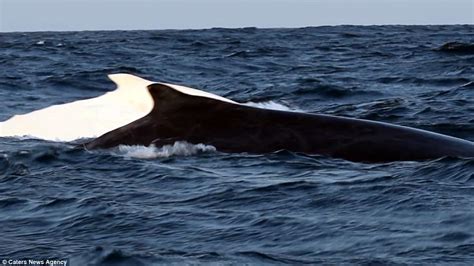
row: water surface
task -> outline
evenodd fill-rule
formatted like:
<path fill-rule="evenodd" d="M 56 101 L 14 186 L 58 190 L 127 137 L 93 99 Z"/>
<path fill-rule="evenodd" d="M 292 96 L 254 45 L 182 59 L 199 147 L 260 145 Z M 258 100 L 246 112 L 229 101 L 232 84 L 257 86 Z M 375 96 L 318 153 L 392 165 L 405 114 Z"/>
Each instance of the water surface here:
<path fill-rule="evenodd" d="M 134 265 L 198 263 L 301 264 L 327 263 L 372 264 L 474 264 L 474 159 L 442 158 L 430 161 L 365 164 L 283 151 L 263 155 L 227 154 L 205 147 L 175 145 L 161 150 L 133 147 L 91 152 L 73 149 L 67 144 L 28 139 L 0 138 L 0 258 L 69 258 L 74 265 Z M 122 72 L 135 74 L 148 79 L 186 85 L 211 92 L 241 102 L 250 102 L 286 109 L 370 119 L 425 129 L 474 141 L 474 55 L 470 53 L 442 52 L 435 49 L 448 42 L 474 43 L 474 26 L 384 26 L 374 27 L 339 26 L 291 29 L 230 29 L 147 31 L 4 33 L 0 37 L 0 119 L 55 104 L 93 97 L 114 89 L 106 74 Z"/>

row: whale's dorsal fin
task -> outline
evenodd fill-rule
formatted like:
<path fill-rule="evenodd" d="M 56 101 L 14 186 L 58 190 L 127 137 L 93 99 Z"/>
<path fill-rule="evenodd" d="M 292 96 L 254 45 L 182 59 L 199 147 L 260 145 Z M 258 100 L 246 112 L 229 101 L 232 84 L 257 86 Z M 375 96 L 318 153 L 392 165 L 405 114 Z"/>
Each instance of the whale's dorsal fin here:
<path fill-rule="evenodd" d="M 188 109 L 192 114 L 193 110 L 197 111 L 210 108 L 213 109 L 220 109 L 215 107 L 234 105 L 245 106 L 227 99 L 223 100 L 219 97 L 211 97 L 206 94 L 190 94 L 164 83 L 153 83 L 147 87 L 154 104 L 152 111 L 148 114 L 153 116 L 154 113 L 173 112 L 180 112 L 185 109 Z M 212 93 L 211 96 L 215 96 Z"/>
<path fill-rule="evenodd" d="M 147 86 L 149 93 L 153 99 L 154 105 L 153 109 L 151 113 L 158 111 L 176 111 L 182 108 L 191 106 L 200 107 L 194 105 L 200 105 L 208 101 L 220 103 L 228 103 L 214 98 L 199 95 L 191 94 L 184 92 L 173 87 L 168 84 L 160 83 L 154 83 Z"/>
<path fill-rule="evenodd" d="M 124 91 L 124 93 L 133 93 L 139 88 L 145 88 L 152 84 L 162 84 L 185 94 L 210 98 L 231 103 L 236 103 L 236 102 L 221 96 L 216 95 L 211 93 L 188 87 L 174 84 L 164 83 L 160 82 L 160 83 L 144 79 L 140 77 L 129 74 L 121 73 L 116 74 L 112 74 L 108 75 L 109 79 L 113 81 L 117 85 L 118 91 Z"/>
<path fill-rule="evenodd" d="M 179 85 L 174 84 L 162 83 L 155 83 L 165 85 L 173 89 L 188 95 L 204 97 L 213 99 L 230 103 L 238 103 L 236 102 L 221 96 L 217 95 L 204 91 Z"/>
<path fill-rule="evenodd" d="M 171 85 L 162 83 L 154 83 L 147 86 L 147 92 L 154 105 L 150 112 L 145 116 L 128 124 L 109 132 L 90 142 L 83 144 L 87 149 L 100 148 L 110 148 L 121 144 L 132 145 L 143 145 L 147 146 L 151 144 L 162 145 L 170 141 L 185 140 L 176 137 L 185 136 L 180 133 L 186 132 L 186 135 L 194 132 L 192 128 L 196 127 L 200 127 L 200 123 L 194 124 L 195 118 L 199 121 L 205 120 L 210 121 L 213 119 L 215 113 L 219 113 L 222 110 L 232 110 L 242 108 L 253 108 L 207 96 L 205 93 L 191 94 L 187 90 L 183 91 Z"/>

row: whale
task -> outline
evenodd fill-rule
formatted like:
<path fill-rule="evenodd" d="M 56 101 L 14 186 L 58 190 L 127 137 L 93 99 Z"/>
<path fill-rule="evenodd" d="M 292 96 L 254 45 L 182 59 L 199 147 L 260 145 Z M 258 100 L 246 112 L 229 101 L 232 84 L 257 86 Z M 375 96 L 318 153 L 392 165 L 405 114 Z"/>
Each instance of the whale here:
<path fill-rule="evenodd" d="M 146 115 L 152 110 L 154 105 L 153 100 L 146 87 L 155 82 L 130 74 L 118 73 L 108 75 L 109 79 L 116 84 L 117 88 L 97 97 L 61 104 L 53 105 L 24 114 L 18 114 L 0 123 L 0 137 L 23 137 L 62 142 L 69 142 L 81 139 L 88 139 L 97 137 L 115 129 L 130 123 Z M 207 96 L 221 101 L 234 102 L 226 98 L 203 91 L 179 85 L 164 83 L 173 88 L 191 95 Z"/>
<path fill-rule="evenodd" d="M 447 156 L 456 157 L 474 157 L 474 143 L 469 141 L 424 130 L 375 121 L 320 114 L 264 109 L 222 99 L 210 94 L 191 94 L 165 83 L 156 83 L 146 85 L 153 102 L 153 108 L 148 114 L 137 120 L 109 132 L 93 140 L 80 144 L 86 149 L 106 149 L 121 145 L 165 146 L 180 141 L 184 141 L 194 144 L 212 145 L 219 151 L 231 153 L 268 153 L 283 150 L 300 153 L 321 155 L 358 162 L 375 163 L 398 161 L 415 161 L 433 159 Z"/>
<path fill-rule="evenodd" d="M 214 94 L 185 86 L 168 83 L 151 81 L 129 74 L 109 74 L 110 79 L 117 85 L 116 89 L 94 98 L 54 105 L 28 113 L 16 115 L 0 123 L 0 137 L 27 137 L 55 141 L 70 142 L 77 147 L 88 150 L 112 148 L 121 145 L 138 145 L 159 147 L 181 141 L 196 144 L 211 145 L 221 152 L 232 153 L 269 153 L 284 150 L 300 153 L 319 155 L 359 162 L 372 163 L 399 161 L 414 161 L 434 159 L 448 156 L 474 158 L 474 142 L 429 131 L 398 125 L 375 121 L 330 115 L 268 109 L 251 106 Z"/>

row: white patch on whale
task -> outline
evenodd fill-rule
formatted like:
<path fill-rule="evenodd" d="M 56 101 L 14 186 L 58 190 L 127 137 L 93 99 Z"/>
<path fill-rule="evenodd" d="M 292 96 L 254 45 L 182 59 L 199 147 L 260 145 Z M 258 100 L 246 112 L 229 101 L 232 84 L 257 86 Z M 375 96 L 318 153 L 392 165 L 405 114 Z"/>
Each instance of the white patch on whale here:
<path fill-rule="evenodd" d="M 146 115 L 152 110 L 154 104 L 146 86 L 157 82 L 150 81 L 130 74 L 113 74 L 107 76 L 117 85 L 117 89 L 94 98 L 76 101 L 64 104 L 54 105 L 22 115 L 16 115 L 5 121 L 0 123 L 0 137 L 27 137 L 56 141 L 70 141 L 83 138 L 94 138 L 130 123 Z M 236 103 L 228 99 L 206 92 L 195 89 L 173 84 L 161 83 L 187 94 L 211 98 L 232 103 Z"/>

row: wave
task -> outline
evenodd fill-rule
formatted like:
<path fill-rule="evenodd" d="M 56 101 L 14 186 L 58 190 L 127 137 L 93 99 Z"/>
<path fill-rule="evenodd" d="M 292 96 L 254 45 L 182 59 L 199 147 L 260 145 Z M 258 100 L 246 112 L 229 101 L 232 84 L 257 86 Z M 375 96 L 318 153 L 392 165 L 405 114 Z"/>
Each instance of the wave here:
<path fill-rule="evenodd" d="M 418 77 L 387 76 L 379 78 L 375 80 L 383 84 L 404 84 L 425 85 L 438 86 L 442 87 L 451 86 L 462 86 L 470 83 L 472 80 L 468 78 L 460 76 L 452 77 L 432 77 L 426 78 Z M 461 74 L 470 70 L 466 68 L 463 68 L 458 71 L 458 74 Z"/>
<path fill-rule="evenodd" d="M 211 152 L 215 152 L 217 150 L 214 146 L 202 144 L 192 144 L 185 141 L 178 141 L 171 145 L 165 145 L 161 147 L 150 146 L 130 145 L 132 146 L 124 145 L 119 145 L 118 150 L 119 154 L 128 157 L 144 159 L 167 158 L 173 156 L 189 156 L 201 153 Z"/>
<path fill-rule="evenodd" d="M 227 153 L 204 151 L 189 142 L 180 152 L 172 141 L 168 147 L 125 146 L 89 152 L 66 144 L 19 138 L 0 138 L 0 219 L 3 229 L 0 253 L 10 257 L 68 256 L 71 265 L 262 264 L 449 264 L 474 261 L 474 234 L 470 230 L 473 219 L 474 160 L 448 157 L 432 161 L 362 164 L 327 157 L 281 151 L 265 154 Z M 194 31 L 137 31 L 53 33 L 4 33 L 0 39 L 0 49 L 4 52 L 0 62 L 0 120 L 48 106 L 97 96 L 113 89 L 104 74 L 122 72 L 209 89 L 252 106 L 287 111 L 302 109 L 314 112 L 359 118 L 370 118 L 470 139 L 474 139 L 473 54 L 432 50 L 451 40 L 474 44 L 471 26 L 440 26 L 319 27 L 296 29 L 221 29 Z M 98 114 L 85 122 L 88 127 L 119 114 L 101 111 L 100 104 Z M 56 134 L 70 125 L 53 123 L 47 131 Z M 149 159 L 137 159 L 130 155 L 147 155 Z M 129 106 L 118 110 L 128 114 Z"/>

